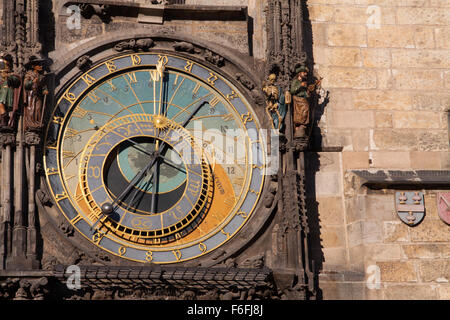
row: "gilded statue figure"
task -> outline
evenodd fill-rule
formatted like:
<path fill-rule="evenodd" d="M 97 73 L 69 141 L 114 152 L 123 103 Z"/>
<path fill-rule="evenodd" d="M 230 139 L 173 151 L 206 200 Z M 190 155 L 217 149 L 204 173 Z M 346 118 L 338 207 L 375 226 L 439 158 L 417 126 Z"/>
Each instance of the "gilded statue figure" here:
<path fill-rule="evenodd" d="M 27 71 L 24 78 L 24 101 L 25 105 L 24 114 L 24 124 L 25 130 L 35 130 L 42 127 L 42 117 L 48 92 L 47 86 L 45 84 L 45 76 L 43 73 L 43 67 L 38 64 L 33 65 L 31 70 Z"/>
<path fill-rule="evenodd" d="M 275 84 L 277 78 L 275 74 L 270 74 L 268 78 L 268 82 L 264 82 L 263 85 L 262 90 L 266 96 L 266 111 L 269 116 L 272 120 L 272 128 L 274 129 L 283 130 L 283 123 L 286 113 L 286 103 L 290 102 L 286 101 L 287 95 L 290 93 L 282 94 L 280 87 Z"/>
<path fill-rule="evenodd" d="M 21 81 L 19 77 L 13 74 L 10 68 L 10 64 L 5 58 L 0 58 L 0 128 L 12 128 L 14 124 L 15 117 L 18 111 Z"/>
<path fill-rule="evenodd" d="M 310 123 L 310 112 L 311 114 L 310 101 L 311 93 L 317 90 L 320 85 L 320 80 L 314 81 L 316 82 L 312 84 L 308 84 L 308 77 L 309 69 L 305 66 L 301 66 L 296 69 L 296 75 L 293 81 L 291 82 L 290 93 L 292 95 L 293 109 L 293 120 L 295 128 L 294 138 L 302 138 L 307 136 L 307 127 Z"/>

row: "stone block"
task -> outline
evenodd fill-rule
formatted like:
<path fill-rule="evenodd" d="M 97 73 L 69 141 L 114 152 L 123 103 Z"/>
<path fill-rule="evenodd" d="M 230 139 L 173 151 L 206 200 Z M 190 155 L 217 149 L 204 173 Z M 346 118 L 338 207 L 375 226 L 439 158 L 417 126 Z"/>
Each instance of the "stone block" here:
<path fill-rule="evenodd" d="M 414 151 L 410 153 L 411 161 L 411 167 L 412 169 L 435 170 L 440 170 L 441 168 L 441 156 L 440 152 L 430 152 Z"/>
<path fill-rule="evenodd" d="M 345 236 L 344 227 L 340 226 L 329 226 L 325 225 L 321 227 L 321 232 L 322 244 L 324 248 L 329 248 L 344 247 L 346 242 L 345 241 Z"/>
<path fill-rule="evenodd" d="M 369 152 L 344 152 L 342 153 L 343 161 L 343 169 L 345 170 L 358 169 L 365 169 L 369 167 Z"/>
<path fill-rule="evenodd" d="M 333 152 L 318 152 L 314 153 L 308 154 L 308 161 L 306 161 L 306 166 L 307 170 L 317 171 L 316 166 L 319 166 L 319 172 L 340 172 L 340 160 L 339 153 Z"/>
<path fill-rule="evenodd" d="M 424 195 L 424 200 L 427 218 L 430 219 L 440 220 L 437 207 L 437 194 L 435 193 L 428 193 Z M 426 154 L 434 154 L 434 152 L 429 152 Z M 450 238 L 449 241 L 450 243 Z"/>
<path fill-rule="evenodd" d="M 388 285 L 384 291 L 384 296 L 386 300 L 436 300 L 437 296 L 434 286 L 426 285 L 408 285 Z"/>
<path fill-rule="evenodd" d="M 403 253 L 399 244 L 372 244 L 366 246 L 365 253 L 365 260 L 366 264 L 371 263 L 375 264 L 379 261 L 396 260 L 401 260 L 403 257 Z"/>
<path fill-rule="evenodd" d="M 341 188 L 341 180 L 339 172 L 318 172 L 315 177 L 316 187 L 316 196 L 340 196 L 342 191 Z"/>
<path fill-rule="evenodd" d="M 359 48 L 350 48 L 346 47 L 344 48 L 338 47 L 334 47 L 328 48 L 320 47 L 314 50 L 317 51 L 315 62 L 320 65 L 330 66 L 349 67 L 362 67 L 362 60 L 361 53 Z"/>
<path fill-rule="evenodd" d="M 366 244 L 377 243 L 381 243 L 383 240 L 383 229 L 382 222 L 378 221 L 364 221 L 362 225 L 363 229 L 362 230 L 362 235 L 363 243 Z"/>
<path fill-rule="evenodd" d="M 393 195 L 387 194 L 388 195 L 382 194 L 375 194 L 371 195 L 366 195 L 365 200 L 365 214 L 364 218 L 367 220 L 374 220 L 378 221 L 393 220 L 394 216 L 395 208 L 395 201 Z"/>
<path fill-rule="evenodd" d="M 422 131 L 418 131 L 418 151 L 448 151 L 449 141 L 448 134 L 448 130 L 426 130 Z"/>
<path fill-rule="evenodd" d="M 325 5 L 312 5 L 308 7 L 309 14 L 309 18 L 313 21 L 318 22 L 328 22 L 333 20 L 334 13 L 334 9 L 333 6 Z"/>
<path fill-rule="evenodd" d="M 327 44 L 327 39 L 326 41 L 327 33 L 327 24 L 323 23 L 312 22 L 311 25 L 313 37 L 313 41 L 315 46 L 326 46 Z"/>
<path fill-rule="evenodd" d="M 413 94 L 412 99 L 412 105 L 413 109 L 417 110 L 434 111 L 442 112 L 447 110 L 447 109 L 450 104 L 450 94 L 426 93 L 419 93 Z"/>
<path fill-rule="evenodd" d="M 450 153 L 448 152 L 440 152 L 441 166 L 442 169 L 445 170 L 450 170 Z"/>
<path fill-rule="evenodd" d="M 398 130 L 400 129 L 393 130 L 383 129 L 385 130 L 380 129 L 378 130 L 374 130 L 372 136 L 372 141 L 373 149 L 380 150 L 405 151 L 418 149 L 417 142 L 418 144 L 418 138 L 416 134 L 413 130 Z"/>
<path fill-rule="evenodd" d="M 406 91 L 375 90 L 359 90 L 354 92 L 354 98 L 353 96 L 354 105 L 356 109 L 365 110 L 373 109 L 380 110 L 412 110 L 412 99 L 410 93 Z"/>
<path fill-rule="evenodd" d="M 435 90 L 442 87 L 442 75 L 440 70 L 431 69 L 429 70 L 405 69 L 393 69 L 392 72 L 395 85 L 396 88 L 402 90 L 411 90 L 415 89 L 422 90 Z"/>
<path fill-rule="evenodd" d="M 417 276 L 413 262 L 409 261 L 387 261 L 385 262 L 377 262 L 376 265 L 380 268 L 381 276 L 381 282 L 417 282 Z"/>
<path fill-rule="evenodd" d="M 365 47 L 367 46 L 366 35 L 366 25 L 334 24 L 328 26 L 327 35 L 327 41 L 328 45 L 333 46 L 344 46 Z"/>
<path fill-rule="evenodd" d="M 370 131 L 366 129 L 355 129 L 353 130 L 352 131 L 352 141 L 353 151 L 368 151 L 369 149 L 369 141 L 370 143 L 369 133 Z"/>
<path fill-rule="evenodd" d="M 428 111 L 413 111 L 403 112 L 399 111 L 397 112 L 393 112 L 393 124 L 394 128 L 398 128 L 429 129 L 440 129 L 440 114 L 436 112 Z"/>
<path fill-rule="evenodd" d="M 389 169 L 410 169 L 410 156 L 409 152 L 393 152 L 375 151 L 371 152 L 372 156 L 372 168 Z"/>
<path fill-rule="evenodd" d="M 447 50 L 429 50 L 431 49 L 423 50 L 395 49 L 391 51 L 392 57 L 392 67 L 395 68 L 450 68 L 450 59 L 448 59 L 450 52 Z"/>
<path fill-rule="evenodd" d="M 348 224 L 347 228 L 348 238 L 348 243 L 352 245 L 353 246 L 358 246 L 363 244 L 363 222 L 361 221 L 356 221 L 356 222 Z"/>
<path fill-rule="evenodd" d="M 394 81 L 393 74 L 391 69 L 374 69 L 376 70 L 377 80 L 377 88 L 381 90 L 390 90 L 394 89 Z"/>
<path fill-rule="evenodd" d="M 356 128 L 362 129 L 369 128 L 374 128 L 374 115 L 372 111 L 368 110 L 369 111 L 336 111 L 329 114 L 329 120 L 330 125 L 339 128 L 349 128 L 347 129 Z"/>
<path fill-rule="evenodd" d="M 392 112 L 384 111 L 375 111 L 375 127 L 378 128 L 391 128 L 393 127 Z"/>
<path fill-rule="evenodd" d="M 331 270 L 329 271 L 345 270 L 345 268 L 347 264 L 347 250 L 344 248 L 323 248 L 322 250 L 324 258 L 323 269 L 324 271 Z"/>
<path fill-rule="evenodd" d="M 331 89 L 329 98 L 330 99 L 329 104 L 329 106 L 333 108 L 333 110 L 350 110 L 354 109 L 353 96 L 353 91 L 351 90 L 335 89 Z"/>
<path fill-rule="evenodd" d="M 365 48 L 361 50 L 363 60 L 363 64 L 365 67 L 374 68 L 390 68 L 391 66 L 391 55 L 389 50 L 385 49 L 381 49 L 375 48 L 377 49 L 369 48 Z"/>
<path fill-rule="evenodd" d="M 438 298 L 440 300 L 450 300 L 450 285 L 442 285 L 437 288 Z"/>
<path fill-rule="evenodd" d="M 397 47 L 400 48 L 413 48 L 415 44 L 414 29 L 408 26 L 384 25 L 377 29 L 368 29 L 367 33 L 367 37 L 368 47 L 391 48 Z"/>
<path fill-rule="evenodd" d="M 366 25 L 369 18 L 372 12 L 368 11 L 368 7 L 364 6 L 335 6 L 335 12 L 334 21 L 337 23 L 346 23 Z M 395 24 L 395 11 L 390 8 L 383 7 L 379 7 L 380 13 L 380 24 Z"/>
<path fill-rule="evenodd" d="M 342 197 L 321 197 L 317 198 L 318 206 L 319 217 L 321 224 L 326 225 L 342 225 L 344 222 L 344 216 L 343 218 L 344 213 L 342 201 Z"/>
<path fill-rule="evenodd" d="M 372 69 L 368 69 L 344 67 L 320 67 L 320 73 L 323 78 L 323 84 L 322 82 L 324 88 L 338 88 L 365 89 L 373 89 L 377 88 L 377 72 Z"/>
<path fill-rule="evenodd" d="M 434 35 L 436 43 L 436 48 L 446 49 L 450 49 L 450 27 L 436 27 L 434 30 Z"/>
<path fill-rule="evenodd" d="M 446 283 L 450 282 L 450 260 L 424 260 L 419 262 L 419 267 L 421 278 L 423 282 L 431 282 Z"/>
<path fill-rule="evenodd" d="M 422 25 L 439 25 L 446 26 L 450 20 L 450 8 L 440 8 L 438 11 L 436 8 L 412 7 L 402 7 L 397 9 L 397 23 L 401 25 L 409 25 L 413 24 Z"/>
<path fill-rule="evenodd" d="M 404 222 L 398 221 L 385 221 L 383 227 L 383 231 L 384 233 L 383 238 L 384 242 L 398 243 L 407 242 L 410 240 L 409 229 L 410 228 L 403 223 Z"/>
<path fill-rule="evenodd" d="M 429 219 L 428 220 L 426 216 L 421 223 L 410 230 L 411 236 L 411 242 L 448 242 L 450 238 L 450 228 L 442 221 L 433 219 Z"/>
<path fill-rule="evenodd" d="M 445 257 L 445 252 L 450 251 L 450 245 L 446 244 L 414 244 L 410 245 L 403 245 L 402 248 L 403 252 L 408 259 L 433 259 L 438 258 Z"/>
<path fill-rule="evenodd" d="M 435 46 L 434 27 L 424 26 L 419 26 L 414 28 L 414 43 L 416 48 L 418 49 L 422 49 L 427 48 L 431 49 L 435 48 Z"/>

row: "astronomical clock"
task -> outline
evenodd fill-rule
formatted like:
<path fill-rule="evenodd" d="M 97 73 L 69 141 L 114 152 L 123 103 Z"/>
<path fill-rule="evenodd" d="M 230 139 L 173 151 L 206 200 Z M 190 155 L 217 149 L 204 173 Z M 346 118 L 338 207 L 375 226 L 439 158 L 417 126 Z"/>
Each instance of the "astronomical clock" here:
<path fill-rule="evenodd" d="M 99 63 L 73 79 L 60 93 L 46 130 L 44 167 L 49 190 L 62 215 L 81 234 L 94 245 L 116 256 L 134 261 L 160 264 L 175 263 L 195 259 L 215 250 L 229 241 L 242 229 L 254 213 L 264 185 L 266 153 L 266 138 L 262 133 L 259 119 L 245 95 L 226 77 L 202 64 L 179 55 L 159 52 L 117 55 Z"/>

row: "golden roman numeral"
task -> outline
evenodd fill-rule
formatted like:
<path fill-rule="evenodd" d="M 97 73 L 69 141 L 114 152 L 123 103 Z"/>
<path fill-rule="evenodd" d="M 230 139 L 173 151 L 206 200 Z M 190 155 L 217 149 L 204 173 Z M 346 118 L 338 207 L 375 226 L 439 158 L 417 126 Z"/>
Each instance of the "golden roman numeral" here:
<path fill-rule="evenodd" d="M 61 124 L 63 122 L 63 118 L 62 117 L 54 116 L 52 120 L 53 123 L 57 124 Z"/>
<path fill-rule="evenodd" d="M 132 63 L 133 65 L 137 65 L 141 64 L 141 60 L 142 61 L 140 56 L 139 55 L 135 55 L 133 54 L 129 57 L 131 57 Z"/>
<path fill-rule="evenodd" d="M 59 202 L 60 201 L 66 198 L 68 198 L 68 196 L 66 192 L 64 192 L 60 194 L 55 194 L 55 200 Z"/>
<path fill-rule="evenodd" d="M 63 159 L 70 158 L 71 158 L 75 157 L 75 153 L 71 151 L 62 150 L 64 151 L 62 153 Z"/>
<path fill-rule="evenodd" d="M 222 119 L 225 121 L 230 121 L 234 119 L 232 118 L 234 118 L 232 114 L 224 114 L 226 115 L 222 115 Z"/>
<path fill-rule="evenodd" d="M 198 92 L 201 87 L 199 83 L 197 83 L 192 92 L 193 96 L 197 96 Z"/>
<path fill-rule="evenodd" d="M 220 101 L 218 97 L 217 96 L 213 98 L 209 103 L 211 107 L 215 107 Z"/>
<path fill-rule="evenodd" d="M 206 252 L 207 251 L 207 247 L 204 243 L 200 242 L 199 244 L 199 248 L 202 253 Z"/>
<path fill-rule="evenodd" d="M 172 251 L 177 261 L 180 261 L 182 257 L 182 254 L 180 250 L 178 249 L 176 250 L 174 250 Z"/>
<path fill-rule="evenodd" d="M 109 60 L 105 62 L 105 65 L 110 73 L 117 71 L 117 67 L 114 63 L 113 61 Z"/>
<path fill-rule="evenodd" d="M 88 95 L 88 96 L 95 105 L 100 99 L 101 98 L 97 96 L 94 92 L 90 92 Z"/>
<path fill-rule="evenodd" d="M 159 81 L 160 77 L 158 71 L 156 70 L 151 70 L 149 71 L 152 81 L 155 82 Z"/>
<path fill-rule="evenodd" d="M 136 73 L 134 72 L 130 73 L 127 74 L 127 75 L 131 83 L 136 83 L 138 82 L 136 77 Z"/>
<path fill-rule="evenodd" d="M 68 127 L 67 128 L 65 132 L 64 139 L 70 139 L 79 134 L 79 131 L 76 130 L 72 128 Z"/>
<path fill-rule="evenodd" d="M 190 72 L 191 72 L 192 69 L 194 65 L 194 62 L 190 61 L 187 61 L 187 63 L 185 67 L 184 66 L 185 71 Z"/>
<path fill-rule="evenodd" d="M 232 90 L 230 94 L 227 94 L 226 98 L 229 100 L 232 100 L 238 97 L 237 93 L 236 92 Z"/>
<path fill-rule="evenodd" d="M 241 115 L 242 120 L 244 123 L 245 124 L 250 121 L 253 121 L 253 118 L 251 114 L 250 113 L 249 111 L 247 114 L 245 114 Z"/>
<path fill-rule="evenodd" d="M 210 77 L 207 79 L 208 83 L 209 83 L 214 86 L 215 85 L 215 81 L 219 79 L 218 78 L 215 74 L 210 72 L 209 75 L 210 73 Z"/>
<path fill-rule="evenodd" d="M 76 98 L 75 94 L 71 93 L 72 92 L 67 92 L 63 97 L 71 103 L 73 104 L 75 102 Z"/>
<path fill-rule="evenodd" d="M 74 117 L 80 118 L 84 118 L 88 112 L 88 111 L 80 107 L 76 107 L 73 112 L 72 115 Z"/>
<path fill-rule="evenodd" d="M 81 76 L 82 80 L 89 86 L 96 81 L 96 79 L 90 75 L 88 74 L 84 74 L 86 75 Z"/>

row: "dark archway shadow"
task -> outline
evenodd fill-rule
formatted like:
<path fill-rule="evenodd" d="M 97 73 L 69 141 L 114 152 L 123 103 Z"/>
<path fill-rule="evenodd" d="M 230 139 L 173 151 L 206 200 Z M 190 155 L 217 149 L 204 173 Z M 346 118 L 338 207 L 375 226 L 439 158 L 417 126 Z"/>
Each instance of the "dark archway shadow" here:
<path fill-rule="evenodd" d="M 319 274 L 323 267 L 324 257 L 321 241 L 321 231 L 318 206 L 315 187 L 316 183 L 315 179 L 316 175 L 320 168 L 320 156 L 318 151 L 322 150 L 322 143 L 323 137 L 321 129 L 318 125 L 324 113 L 329 100 L 328 96 L 329 92 L 325 92 L 323 97 L 313 96 L 313 116 L 312 129 L 309 147 L 305 155 L 305 174 L 306 200 L 309 232 L 308 236 L 309 250 L 309 255 L 311 263 L 311 269 L 314 274 L 314 287 L 316 290 L 316 300 L 322 300 L 323 296 L 319 281 Z M 308 57 L 307 62 L 309 70 L 314 70 L 314 54 L 313 49 L 314 39 L 307 1 L 302 1 L 303 21 L 303 48 Z M 319 104 L 319 98 L 321 98 L 321 102 Z"/>

